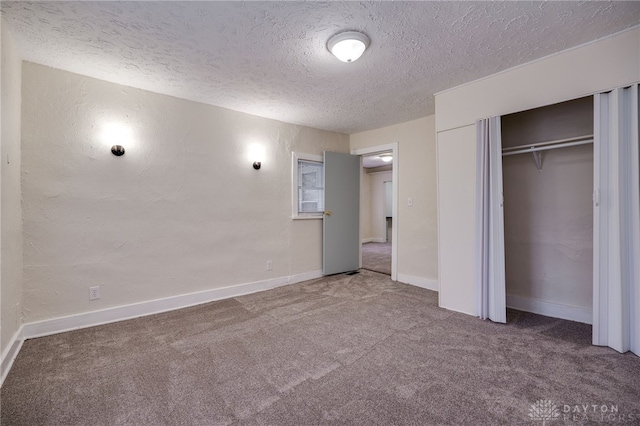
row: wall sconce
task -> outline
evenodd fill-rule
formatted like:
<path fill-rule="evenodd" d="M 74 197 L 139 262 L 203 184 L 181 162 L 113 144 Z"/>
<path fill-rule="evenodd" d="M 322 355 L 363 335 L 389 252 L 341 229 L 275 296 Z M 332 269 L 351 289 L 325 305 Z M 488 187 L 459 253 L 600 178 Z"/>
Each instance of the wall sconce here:
<path fill-rule="evenodd" d="M 101 123 L 101 132 L 96 135 L 100 141 L 103 149 L 110 147 L 111 153 L 115 156 L 121 156 L 125 154 L 124 144 L 130 149 L 136 147 L 136 145 L 131 126 L 117 120 L 110 120 L 108 119 Z M 113 144 L 115 140 L 118 144 Z"/>
<path fill-rule="evenodd" d="M 248 161 L 252 164 L 253 169 L 260 170 L 262 165 L 266 158 L 266 148 L 264 144 L 260 142 L 253 142 L 248 144 L 246 153 L 246 157 Z"/>
<path fill-rule="evenodd" d="M 340 60 L 344 62 L 352 62 L 358 59 L 364 52 L 370 44 L 370 40 L 365 34 L 355 31 L 348 31 L 334 35 L 328 40 L 327 47 L 330 52 Z"/>
<path fill-rule="evenodd" d="M 111 148 L 111 150 L 112 154 L 116 156 L 120 156 L 124 155 L 125 151 L 124 147 L 120 145 L 113 145 Z"/>

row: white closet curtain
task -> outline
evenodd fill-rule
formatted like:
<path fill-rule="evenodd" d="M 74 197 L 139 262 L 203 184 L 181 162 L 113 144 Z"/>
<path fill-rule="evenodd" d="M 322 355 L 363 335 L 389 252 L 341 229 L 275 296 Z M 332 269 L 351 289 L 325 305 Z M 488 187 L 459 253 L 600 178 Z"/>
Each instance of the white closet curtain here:
<path fill-rule="evenodd" d="M 476 313 L 482 319 L 489 319 L 495 322 L 506 323 L 506 300 L 504 242 L 504 226 L 501 137 L 501 121 L 499 116 L 480 120 L 476 122 L 477 138 L 477 161 L 476 176 L 477 180 L 476 197 L 476 251 L 475 273 L 476 289 Z"/>
<path fill-rule="evenodd" d="M 593 344 L 610 347 L 620 352 L 631 351 L 640 356 L 640 173 L 638 83 L 634 85 L 595 95 L 594 104 L 594 254 Z"/>

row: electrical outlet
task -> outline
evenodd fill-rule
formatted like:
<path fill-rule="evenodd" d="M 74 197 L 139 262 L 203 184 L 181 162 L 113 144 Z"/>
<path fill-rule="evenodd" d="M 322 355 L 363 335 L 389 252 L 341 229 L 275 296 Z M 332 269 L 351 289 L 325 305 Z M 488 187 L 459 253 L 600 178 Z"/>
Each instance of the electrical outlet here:
<path fill-rule="evenodd" d="M 412 197 L 409 197 L 407 200 L 407 205 L 408 207 L 412 207 L 413 205 L 413 201 Z"/>
<path fill-rule="evenodd" d="M 98 286 L 94 286 L 89 288 L 89 300 L 93 300 L 100 299 L 100 287 Z"/>
<path fill-rule="evenodd" d="M 267 270 L 272 270 L 273 268 L 272 261 L 270 260 L 268 260 L 266 264 Z"/>

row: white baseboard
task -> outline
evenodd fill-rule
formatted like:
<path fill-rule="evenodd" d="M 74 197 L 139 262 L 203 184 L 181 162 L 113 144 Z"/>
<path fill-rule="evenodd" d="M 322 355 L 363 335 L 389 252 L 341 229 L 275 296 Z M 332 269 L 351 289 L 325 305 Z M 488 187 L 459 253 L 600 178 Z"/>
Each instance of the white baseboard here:
<path fill-rule="evenodd" d="M 368 242 L 383 243 L 387 241 L 383 238 L 363 238 L 362 241 L 362 243 L 370 243 Z"/>
<path fill-rule="evenodd" d="M 2 353 L 0 365 L 0 387 L 1 387 L 12 366 L 14 361 L 18 354 L 21 348 L 24 341 L 23 332 L 23 326 L 21 326 L 12 337 L 5 352 Z"/>
<path fill-rule="evenodd" d="M 506 295 L 507 307 L 523 311 L 551 317 L 564 319 L 588 324 L 592 324 L 592 311 L 587 309 L 566 305 L 558 304 L 550 302 L 527 298 L 513 295 Z"/>
<path fill-rule="evenodd" d="M 78 329 L 111 323 L 188 307 L 219 300 L 226 299 L 271 289 L 281 286 L 322 277 L 322 271 L 318 270 L 278 278 L 191 293 L 115 307 L 24 324 L 23 333 L 25 339 L 45 336 Z"/>
<path fill-rule="evenodd" d="M 322 270 L 314 270 L 316 271 L 311 271 L 293 275 L 290 276 L 288 284 L 293 284 L 314 279 L 321 278 L 323 275 Z"/>
<path fill-rule="evenodd" d="M 429 279 L 407 275 L 398 273 L 397 276 L 397 281 L 408 284 L 435 291 L 438 292 L 438 281 L 436 280 Z"/>

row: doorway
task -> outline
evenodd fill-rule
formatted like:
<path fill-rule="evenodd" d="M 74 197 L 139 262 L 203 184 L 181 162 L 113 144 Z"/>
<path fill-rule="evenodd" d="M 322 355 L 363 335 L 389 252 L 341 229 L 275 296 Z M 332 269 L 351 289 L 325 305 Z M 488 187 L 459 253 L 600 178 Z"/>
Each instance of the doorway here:
<path fill-rule="evenodd" d="M 398 150 L 397 143 L 351 151 L 353 155 L 361 155 L 360 228 L 361 241 L 360 258 L 360 267 L 366 269 L 385 274 L 390 275 L 392 280 L 397 280 L 397 245 L 398 239 L 397 202 L 398 180 L 397 154 Z"/>
<path fill-rule="evenodd" d="M 361 199 L 361 223 L 362 237 L 361 242 L 362 262 L 361 267 L 375 272 L 391 275 L 391 254 L 393 227 L 392 190 L 393 177 L 392 179 L 393 160 L 392 153 L 387 152 L 377 154 L 362 156 Z"/>

